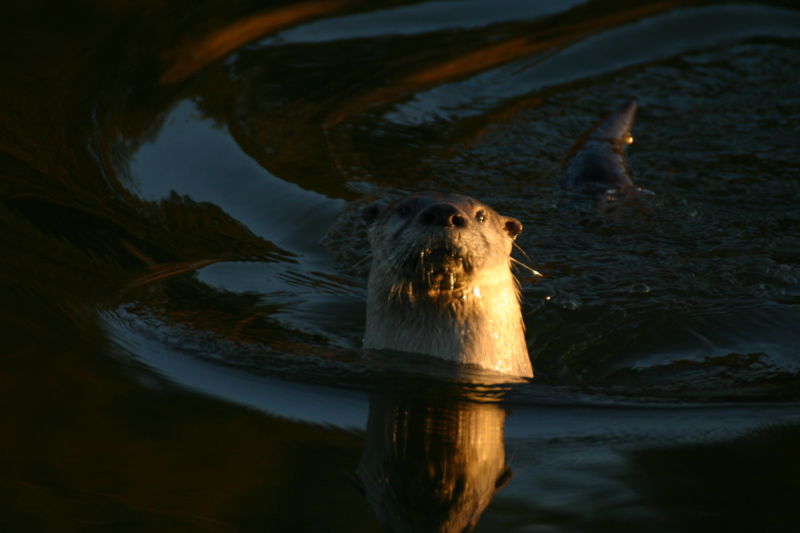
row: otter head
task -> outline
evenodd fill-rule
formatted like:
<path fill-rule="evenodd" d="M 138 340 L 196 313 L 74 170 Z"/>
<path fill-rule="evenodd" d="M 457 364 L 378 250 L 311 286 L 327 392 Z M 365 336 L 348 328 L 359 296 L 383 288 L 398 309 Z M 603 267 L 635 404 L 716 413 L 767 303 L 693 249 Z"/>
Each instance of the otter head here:
<path fill-rule="evenodd" d="M 514 239 L 521 233 L 522 225 L 517 219 L 500 215 L 492 208 L 472 198 L 456 194 L 418 193 L 406 196 L 384 205 L 377 203 L 364 208 L 363 214 L 369 226 L 369 238 L 372 252 L 371 283 L 379 279 L 391 295 L 415 299 L 429 299 L 447 302 L 455 298 L 462 298 L 479 286 L 493 283 L 491 277 L 498 275 L 510 276 L 510 256 Z"/>
<path fill-rule="evenodd" d="M 363 213 L 369 225 L 369 237 L 372 255 L 368 285 L 367 314 L 364 342 L 365 349 L 427 354 L 451 361 L 473 365 L 515 376 L 532 377 L 532 370 L 526 346 L 517 284 L 510 267 L 513 242 L 522 229 L 522 224 L 516 219 L 504 216 L 477 200 L 457 194 L 422 193 L 409 195 L 389 203 L 369 205 Z"/>

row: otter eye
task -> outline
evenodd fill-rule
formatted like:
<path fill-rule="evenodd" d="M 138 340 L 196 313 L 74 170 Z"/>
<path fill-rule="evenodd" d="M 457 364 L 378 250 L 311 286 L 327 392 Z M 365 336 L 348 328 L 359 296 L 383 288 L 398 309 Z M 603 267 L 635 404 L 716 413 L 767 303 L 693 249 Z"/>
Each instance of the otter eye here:
<path fill-rule="evenodd" d="M 407 217 L 410 213 L 411 212 L 411 208 L 406 204 L 407 205 L 401 205 L 398 209 L 398 214 L 403 217 Z"/>
<path fill-rule="evenodd" d="M 480 210 L 476 213 L 475 217 L 477 221 L 481 223 L 485 222 L 486 218 L 486 213 L 484 210 Z"/>

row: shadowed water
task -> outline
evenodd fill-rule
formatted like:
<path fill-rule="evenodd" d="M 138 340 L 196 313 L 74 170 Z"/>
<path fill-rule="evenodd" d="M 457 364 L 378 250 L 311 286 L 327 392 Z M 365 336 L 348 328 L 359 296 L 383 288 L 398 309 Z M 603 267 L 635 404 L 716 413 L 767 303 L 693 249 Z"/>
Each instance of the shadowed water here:
<path fill-rule="evenodd" d="M 381 531 L 461 531 L 465 526 L 490 531 L 797 531 L 800 353 L 800 159 L 799 12 L 790 3 L 610 2 L 299 2 L 274 5 L 238 0 L 231 2 L 83 2 L 79 6 L 43 1 L 5 7 L 0 160 L 0 274 L 5 352 L 1 369 L 3 441 L 0 457 L 0 530 Z M 357 208 L 363 199 L 417 190 L 457 191 L 480 199 L 524 224 L 518 258 L 543 274 L 540 279 L 518 270 L 535 381 L 512 381 L 419 358 L 378 360 L 361 354 L 368 250 Z M 558 186 L 562 160 L 581 131 L 632 97 L 640 102 L 627 159 L 633 182 L 654 194 L 606 211 L 577 200 Z"/>

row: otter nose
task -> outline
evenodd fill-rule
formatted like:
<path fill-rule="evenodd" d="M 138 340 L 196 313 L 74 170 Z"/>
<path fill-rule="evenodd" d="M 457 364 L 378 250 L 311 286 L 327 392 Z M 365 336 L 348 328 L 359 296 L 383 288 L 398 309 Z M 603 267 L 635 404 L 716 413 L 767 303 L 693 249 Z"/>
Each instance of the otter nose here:
<path fill-rule="evenodd" d="M 457 208 L 452 205 L 443 203 L 430 206 L 423 210 L 420 216 L 420 220 L 423 224 L 430 225 L 434 225 L 460 227 L 466 226 L 466 218 L 461 214 Z"/>

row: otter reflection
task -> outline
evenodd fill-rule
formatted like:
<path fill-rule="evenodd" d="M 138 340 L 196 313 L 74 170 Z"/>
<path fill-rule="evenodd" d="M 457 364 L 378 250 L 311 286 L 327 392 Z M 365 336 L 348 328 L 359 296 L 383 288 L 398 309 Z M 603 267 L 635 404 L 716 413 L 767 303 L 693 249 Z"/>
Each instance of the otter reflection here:
<path fill-rule="evenodd" d="M 472 530 L 495 493 L 510 477 L 510 469 L 506 466 L 503 432 L 505 412 L 497 403 L 482 403 L 465 399 L 430 399 L 405 395 L 372 395 L 365 444 L 357 470 L 357 481 L 362 485 L 366 497 L 386 532 L 463 532 Z"/>

